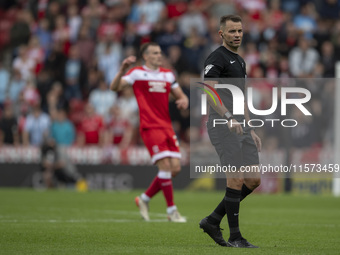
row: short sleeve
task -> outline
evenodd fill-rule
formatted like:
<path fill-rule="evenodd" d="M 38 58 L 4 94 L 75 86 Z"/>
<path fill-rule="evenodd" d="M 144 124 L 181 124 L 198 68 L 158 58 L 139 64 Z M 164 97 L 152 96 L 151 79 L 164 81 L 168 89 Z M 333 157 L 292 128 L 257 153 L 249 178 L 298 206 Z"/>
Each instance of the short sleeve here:
<path fill-rule="evenodd" d="M 179 85 L 177 81 L 176 82 L 176 78 L 175 76 L 171 71 L 170 76 L 171 89 L 175 89 L 175 88 L 179 87 Z"/>
<path fill-rule="evenodd" d="M 124 80 L 130 85 L 133 85 L 135 81 L 134 70 L 135 69 L 132 69 L 128 71 L 122 78 Z"/>
<path fill-rule="evenodd" d="M 224 64 L 223 61 L 223 57 L 217 52 L 213 52 L 207 59 L 205 62 L 204 73 L 204 78 L 220 78 L 222 73 Z"/>

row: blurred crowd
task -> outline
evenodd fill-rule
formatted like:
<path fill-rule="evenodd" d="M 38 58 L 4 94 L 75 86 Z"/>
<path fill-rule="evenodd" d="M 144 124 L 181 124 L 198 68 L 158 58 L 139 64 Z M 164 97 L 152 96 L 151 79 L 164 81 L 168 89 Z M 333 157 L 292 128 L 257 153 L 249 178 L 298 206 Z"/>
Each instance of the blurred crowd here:
<path fill-rule="evenodd" d="M 243 18 L 244 34 L 240 55 L 246 60 L 248 78 L 331 78 L 335 76 L 335 63 L 340 59 L 340 35 L 339 2 L 335 0 L 198 0 L 191 1 L 175 0 L 17 0 L 13 1 L 0 1 L 0 144 L 17 144 L 41 146 L 48 137 L 53 138 L 58 145 L 89 145 L 110 146 L 114 144 L 123 149 L 141 142 L 138 132 L 138 107 L 131 87 L 125 88 L 119 95 L 107 89 L 124 58 L 131 55 L 137 55 L 141 44 L 151 41 L 159 43 L 164 54 L 164 67 L 172 69 L 177 76 L 180 85 L 188 96 L 190 91 L 190 78 L 199 78 L 205 58 L 222 43 L 218 33 L 220 16 L 228 14 L 238 14 Z M 334 109 L 334 85 L 324 86 L 316 83 L 307 87 L 312 93 L 313 103 L 309 106 L 315 117 L 311 123 L 296 112 L 291 113 L 301 120 L 302 125 L 290 133 L 295 146 L 302 147 L 321 143 L 326 136 L 329 119 L 323 118 L 322 112 L 328 111 L 328 118 Z M 183 145 L 189 144 L 190 110 L 178 111 L 171 99 L 170 111 L 175 131 Z M 280 146 L 280 128 L 266 132 L 269 146 Z M 260 88 L 265 96 L 273 85 L 265 85 Z M 257 104 L 266 110 L 266 96 Z"/>

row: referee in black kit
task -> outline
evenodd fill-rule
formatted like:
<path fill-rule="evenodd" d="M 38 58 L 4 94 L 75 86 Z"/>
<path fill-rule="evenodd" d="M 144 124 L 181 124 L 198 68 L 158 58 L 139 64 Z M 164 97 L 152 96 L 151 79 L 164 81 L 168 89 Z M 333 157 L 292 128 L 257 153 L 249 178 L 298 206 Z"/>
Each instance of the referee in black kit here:
<path fill-rule="evenodd" d="M 258 169 L 259 160 L 258 153 L 261 149 L 261 140 L 250 127 L 244 125 L 249 119 L 249 114 L 246 102 L 244 102 L 245 114 L 233 116 L 233 100 L 231 92 L 227 89 L 218 89 L 219 95 L 224 105 L 211 103 L 209 96 L 208 101 L 210 105 L 209 118 L 207 125 L 208 132 L 211 142 L 219 156 L 222 166 L 235 166 L 238 170 L 243 166 L 254 166 L 253 168 Z M 208 216 L 200 221 L 199 226 L 217 243 L 222 246 L 244 248 L 259 248 L 247 241 L 241 234 L 239 227 L 239 212 L 240 202 L 256 188 L 260 185 L 260 173 L 243 173 L 237 170 L 237 173 L 227 173 L 226 192 L 224 197 L 212 213 Z M 217 83 L 226 83 L 224 79 L 228 78 L 227 82 L 238 87 L 244 92 L 245 88 L 246 68 L 244 60 L 236 53 L 241 44 L 243 35 L 241 18 L 236 15 L 227 15 L 220 18 L 220 29 L 218 32 L 223 41 L 223 45 L 210 54 L 205 62 L 204 77 L 204 83 L 213 86 Z M 220 226 L 220 222 L 226 213 L 230 232 L 230 236 L 227 243 L 223 238 Z M 222 117 L 228 120 L 227 125 L 217 125 L 213 128 L 213 120 Z"/>

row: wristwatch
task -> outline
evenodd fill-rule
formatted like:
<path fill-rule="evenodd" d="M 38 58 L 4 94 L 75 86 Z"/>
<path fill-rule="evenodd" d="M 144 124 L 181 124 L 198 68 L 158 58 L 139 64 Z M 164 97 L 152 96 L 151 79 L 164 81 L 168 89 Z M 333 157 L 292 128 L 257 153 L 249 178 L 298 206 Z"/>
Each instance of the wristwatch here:
<path fill-rule="evenodd" d="M 232 119 L 233 117 L 233 116 L 228 110 L 224 115 L 228 121 Z"/>

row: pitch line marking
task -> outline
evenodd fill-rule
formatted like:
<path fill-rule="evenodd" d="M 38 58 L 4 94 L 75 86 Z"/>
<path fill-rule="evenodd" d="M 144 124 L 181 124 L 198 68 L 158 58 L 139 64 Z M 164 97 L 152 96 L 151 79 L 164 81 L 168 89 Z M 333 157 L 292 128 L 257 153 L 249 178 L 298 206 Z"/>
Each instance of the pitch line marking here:
<path fill-rule="evenodd" d="M 120 223 L 139 222 L 143 222 L 142 220 L 126 219 L 105 219 L 99 220 L 101 219 L 96 220 L 80 219 L 60 220 L 50 219 L 42 220 L 38 220 L 34 219 L 28 220 L 22 219 L 24 220 L 11 219 L 13 220 L 0 220 L 0 223 Z M 147 222 L 155 222 L 159 223 L 164 222 L 168 222 L 168 220 L 166 219 L 154 219 Z"/>

